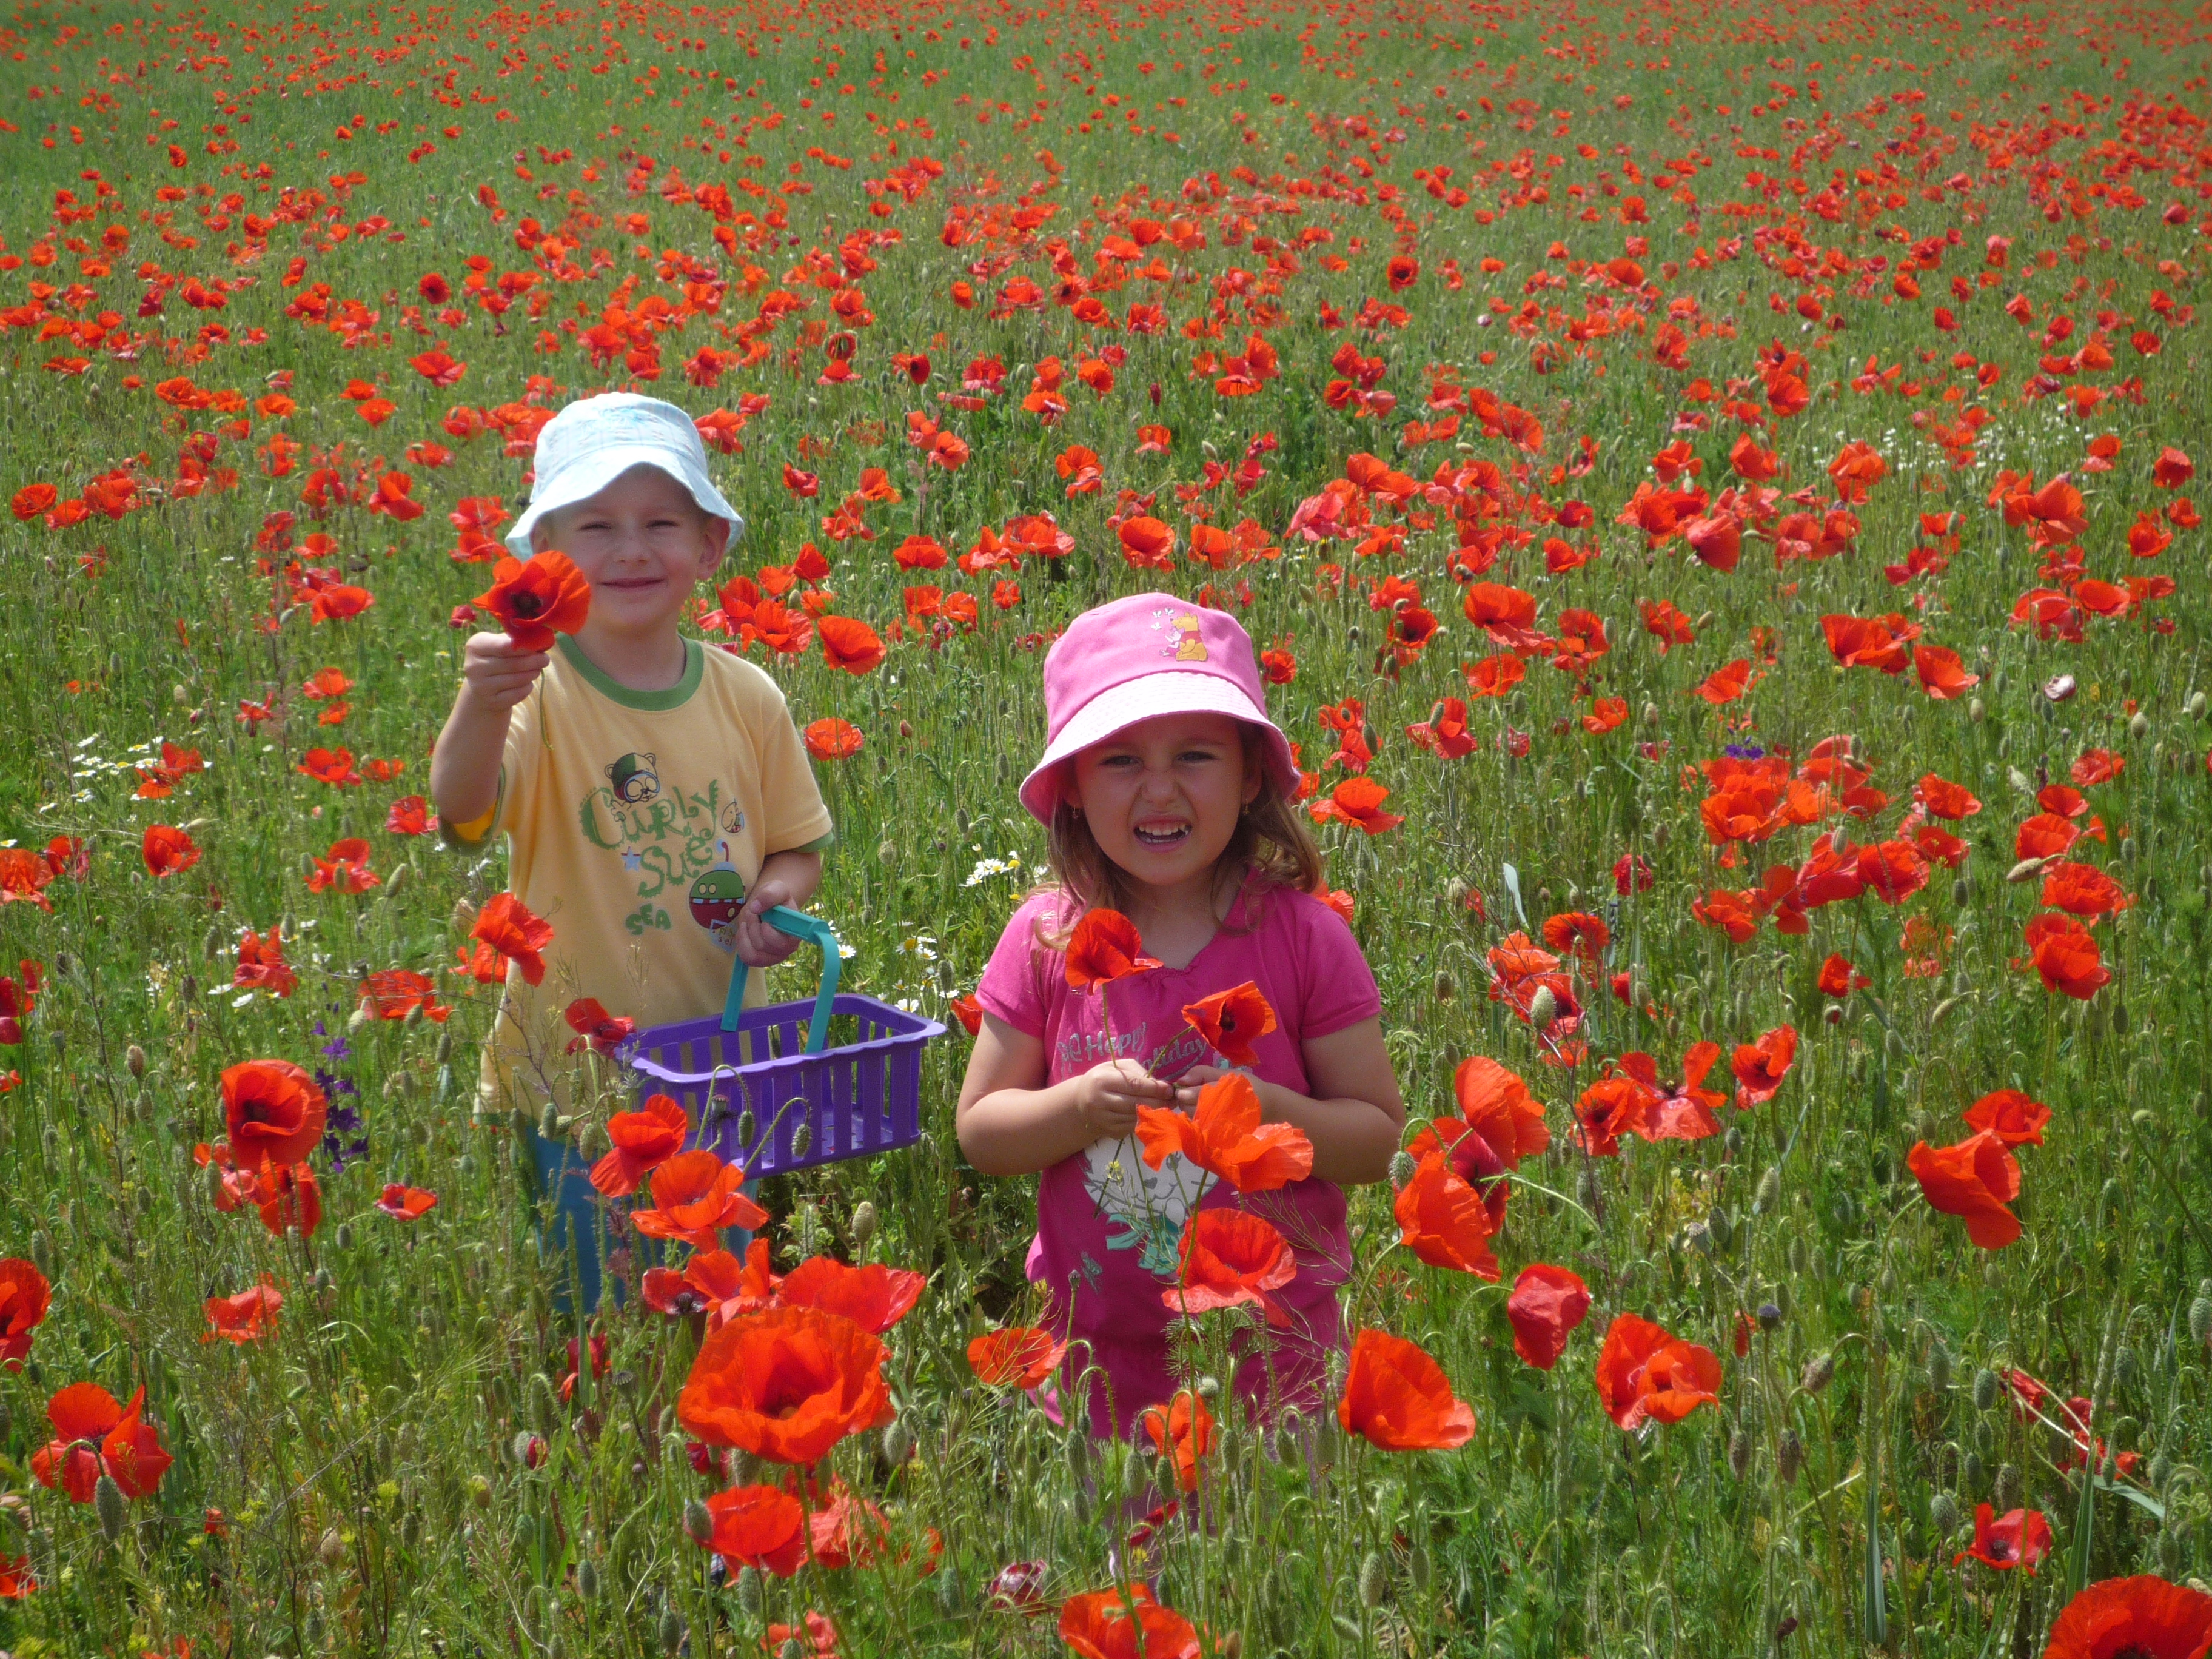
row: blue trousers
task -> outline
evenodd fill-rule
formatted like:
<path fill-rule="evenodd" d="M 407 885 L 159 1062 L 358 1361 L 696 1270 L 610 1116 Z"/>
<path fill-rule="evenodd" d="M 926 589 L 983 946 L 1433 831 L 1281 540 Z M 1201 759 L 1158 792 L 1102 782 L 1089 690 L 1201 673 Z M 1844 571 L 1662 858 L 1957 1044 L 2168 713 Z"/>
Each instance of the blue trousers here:
<path fill-rule="evenodd" d="M 599 1311 L 602 1303 L 603 1255 L 599 1231 L 599 1195 L 589 1180 L 589 1168 L 568 1141 L 549 1141 L 532 1128 L 532 1149 L 541 1187 L 556 1203 L 552 1220 L 540 1233 L 541 1245 L 548 1255 L 573 1251 L 583 1307 L 586 1315 Z M 662 1261 L 661 1241 L 629 1232 L 633 1254 L 649 1265 Z M 723 1248 L 742 1258 L 752 1237 L 748 1230 L 726 1229 Z M 563 1273 L 556 1289 L 556 1303 L 566 1309 L 568 1280 Z M 750 1179 L 741 1189 L 749 1199 L 757 1199 L 758 1181 Z M 614 1304 L 620 1304 L 622 1285 L 618 1279 L 611 1289 Z"/>

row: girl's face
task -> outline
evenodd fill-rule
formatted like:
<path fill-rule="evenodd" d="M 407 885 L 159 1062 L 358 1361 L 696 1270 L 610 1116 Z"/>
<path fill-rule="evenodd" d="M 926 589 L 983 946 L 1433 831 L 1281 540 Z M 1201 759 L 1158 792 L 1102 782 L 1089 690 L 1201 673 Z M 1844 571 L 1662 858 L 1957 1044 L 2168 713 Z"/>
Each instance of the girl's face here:
<path fill-rule="evenodd" d="M 1077 755 L 1066 787 L 1068 802 L 1079 809 L 1101 852 L 1133 881 L 1156 890 L 1210 884 L 1214 868 L 1233 836 L 1242 811 L 1258 793 L 1262 781 L 1259 769 L 1248 765 L 1240 725 L 1224 714 L 1195 713 L 1160 716 L 1143 721 Z"/>

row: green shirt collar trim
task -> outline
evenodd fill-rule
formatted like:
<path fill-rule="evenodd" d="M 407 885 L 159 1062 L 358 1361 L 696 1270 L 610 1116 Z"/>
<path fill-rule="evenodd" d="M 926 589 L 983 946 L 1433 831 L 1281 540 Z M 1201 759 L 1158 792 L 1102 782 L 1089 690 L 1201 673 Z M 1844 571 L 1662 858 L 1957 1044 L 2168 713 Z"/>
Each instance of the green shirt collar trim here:
<path fill-rule="evenodd" d="M 705 651 L 698 642 L 685 638 L 686 663 L 682 677 L 675 686 L 655 691 L 639 690 L 620 684 L 592 661 L 568 635 L 556 635 L 556 647 L 564 660 L 581 675 L 587 684 L 608 699 L 626 708 L 643 712 L 667 712 L 681 708 L 690 700 L 703 678 Z"/>

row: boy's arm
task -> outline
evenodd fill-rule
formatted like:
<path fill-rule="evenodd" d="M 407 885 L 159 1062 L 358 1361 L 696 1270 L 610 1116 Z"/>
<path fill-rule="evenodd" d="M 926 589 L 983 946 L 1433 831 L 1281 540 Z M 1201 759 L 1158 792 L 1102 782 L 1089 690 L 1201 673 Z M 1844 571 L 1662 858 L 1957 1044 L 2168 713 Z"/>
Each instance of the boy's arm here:
<path fill-rule="evenodd" d="M 433 753 L 430 773 L 431 795 L 442 822 L 457 826 L 483 819 L 497 805 L 500 772 L 513 708 L 528 695 L 550 659 L 546 653 L 520 650 L 504 633 L 472 635 L 465 649 L 464 676 L 454 705 Z"/>
<path fill-rule="evenodd" d="M 763 863 L 758 876 L 735 924 L 738 955 L 750 967 L 762 968 L 775 965 L 788 957 L 805 940 L 785 933 L 761 918 L 764 911 L 777 905 L 802 908 L 819 886 L 823 863 L 819 851 L 793 849 L 770 854 Z"/>

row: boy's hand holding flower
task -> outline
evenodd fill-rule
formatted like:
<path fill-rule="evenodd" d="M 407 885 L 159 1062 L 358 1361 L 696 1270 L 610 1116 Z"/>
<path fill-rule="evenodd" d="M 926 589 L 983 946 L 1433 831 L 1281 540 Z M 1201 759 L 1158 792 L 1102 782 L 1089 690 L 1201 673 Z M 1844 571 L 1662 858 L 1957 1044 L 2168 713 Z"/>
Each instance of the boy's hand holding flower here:
<path fill-rule="evenodd" d="M 506 711 L 524 701 L 551 659 L 547 653 L 521 645 L 506 634 L 478 633 L 471 635 L 465 647 L 463 674 L 465 692 L 471 701 L 489 711 Z"/>

